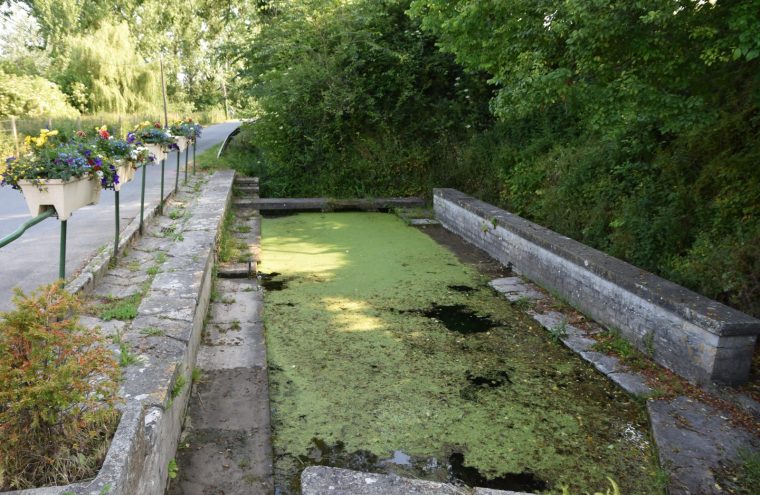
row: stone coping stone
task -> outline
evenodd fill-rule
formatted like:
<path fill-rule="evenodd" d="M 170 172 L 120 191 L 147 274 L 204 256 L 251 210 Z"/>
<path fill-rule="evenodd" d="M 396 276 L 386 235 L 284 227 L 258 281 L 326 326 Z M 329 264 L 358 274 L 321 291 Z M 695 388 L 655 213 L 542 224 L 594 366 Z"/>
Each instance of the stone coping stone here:
<path fill-rule="evenodd" d="M 323 466 L 312 466 L 305 469 L 301 475 L 302 495 L 530 495 L 523 492 L 518 492 L 479 488 L 472 488 L 437 482 L 400 477 L 396 475 L 380 474 L 355 471 L 346 469 Z"/>
<path fill-rule="evenodd" d="M 233 204 L 237 207 L 257 209 L 261 211 L 285 211 L 289 212 L 300 211 L 326 211 L 359 210 L 373 211 L 378 210 L 385 210 L 396 208 L 423 207 L 425 203 L 421 198 L 390 198 L 354 199 L 306 198 L 259 198 L 235 200 Z"/>
<path fill-rule="evenodd" d="M 199 239 L 188 238 L 171 246 L 168 256 L 177 263 L 176 271 L 157 275 L 138 309 L 138 315 L 124 331 L 122 338 L 132 346 L 140 361 L 124 369 L 125 380 L 120 389 L 125 402 L 120 406 L 121 418 L 102 467 L 95 479 L 69 485 L 37 488 L 2 493 L 32 495 L 163 495 L 168 480 L 168 464 L 176 452 L 184 412 L 189 398 L 189 386 L 210 298 L 213 265 L 215 260 L 214 241 L 219 234 L 226 210 L 230 204 L 234 172 L 222 171 L 211 176 L 192 209 L 216 211 L 216 222 L 202 232 L 209 240 L 196 250 L 189 250 L 185 244 Z M 150 337 L 140 336 L 140 331 L 146 325 L 166 331 L 164 336 Z M 186 385 L 175 387 L 182 379 Z"/>
<path fill-rule="evenodd" d="M 643 298 L 678 314 L 683 318 L 719 336 L 742 335 L 760 335 L 760 320 L 743 313 L 604 253 L 518 216 L 467 195 L 456 189 L 434 189 L 434 196 L 447 200 L 497 225 L 502 226 L 530 241 L 638 295 Z"/>

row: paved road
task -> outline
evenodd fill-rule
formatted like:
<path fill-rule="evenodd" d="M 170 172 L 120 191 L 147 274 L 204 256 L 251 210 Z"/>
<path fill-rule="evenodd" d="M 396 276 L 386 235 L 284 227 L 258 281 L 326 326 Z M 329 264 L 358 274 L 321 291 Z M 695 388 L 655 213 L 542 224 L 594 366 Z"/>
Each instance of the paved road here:
<path fill-rule="evenodd" d="M 10 309 L 13 286 L 27 291 L 56 280 L 58 273 L 58 260 L 60 233 L 60 223 L 54 219 L 47 219 L 29 230 L 19 239 L 0 250 L 0 310 Z M 114 209 L 113 192 L 103 190 L 100 203 L 76 211 L 68 221 L 66 272 L 67 278 L 80 269 L 106 244 L 114 239 Z M 31 217 L 21 192 L 7 188 L 0 188 L 0 237 L 6 236 Z M 120 207 L 121 227 L 125 228 L 130 221 L 139 215 L 141 170 L 137 172 L 133 182 L 125 185 L 120 192 Z M 211 126 L 204 129 L 202 137 L 198 142 L 197 153 L 202 151 L 222 141 L 239 123 L 231 122 Z M 151 166 L 147 168 L 145 205 L 157 202 L 160 192 L 160 166 Z M 176 168 L 176 152 L 167 157 L 165 176 L 165 192 L 174 187 Z M 184 167 L 184 154 L 181 158 L 181 166 Z"/>

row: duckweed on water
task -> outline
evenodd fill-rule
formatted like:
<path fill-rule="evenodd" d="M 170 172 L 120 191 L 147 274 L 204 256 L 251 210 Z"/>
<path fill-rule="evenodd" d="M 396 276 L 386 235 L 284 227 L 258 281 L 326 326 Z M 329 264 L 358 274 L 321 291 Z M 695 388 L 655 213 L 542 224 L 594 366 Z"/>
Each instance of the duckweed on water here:
<path fill-rule="evenodd" d="M 600 490 L 608 486 L 607 475 L 619 483 L 624 494 L 660 493 L 652 449 L 646 440 L 647 423 L 641 407 L 566 349 L 551 342 L 544 332 L 487 287 L 487 279 L 421 232 L 389 214 L 335 213 L 299 215 L 263 220 L 263 271 L 270 274 L 266 283 L 284 281 L 265 293 L 265 311 L 273 416 L 276 484 L 282 494 L 297 493 L 299 472 L 308 464 L 325 464 L 443 480 L 456 479 L 485 486 L 558 492 L 563 484 L 575 492 Z M 452 308 L 467 318 L 450 320 Z M 392 462 L 400 456 L 408 462 Z"/>

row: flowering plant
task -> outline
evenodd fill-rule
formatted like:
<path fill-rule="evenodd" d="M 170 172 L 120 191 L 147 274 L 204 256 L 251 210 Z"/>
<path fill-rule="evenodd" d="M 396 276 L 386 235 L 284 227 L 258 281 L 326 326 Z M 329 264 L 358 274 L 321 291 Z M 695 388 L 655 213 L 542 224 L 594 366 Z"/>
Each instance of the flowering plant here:
<path fill-rule="evenodd" d="M 137 141 L 146 144 L 153 144 L 168 145 L 174 143 L 174 139 L 171 133 L 167 130 L 163 129 L 159 122 L 152 123 L 148 121 L 146 121 L 135 127 L 134 132 Z"/>
<path fill-rule="evenodd" d="M 201 136 L 202 126 L 194 122 L 192 118 L 188 117 L 184 119 L 175 121 L 171 123 L 170 130 L 172 134 L 185 137 L 191 141 L 193 141 Z"/>
<path fill-rule="evenodd" d="M 59 135 L 58 131 L 43 129 L 38 137 L 26 137 L 27 151 L 19 156 L 7 158 L 0 185 L 9 185 L 15 189 L 19 189 L 19 181 L 27 180 L 38 186 L 43 185 L 42 181 L 49 179 L 60 179 L 67 181 L 76 178 L 85 178 L 100 179 L 102 187 L 108 187 L 119 181 L 112 160 L 103 154 L 92 144 L 74 139 L 68 140 Z"/>
<path fill-rule="evenodd" d="M 106 126 L 96 128 L 96 137 L 94 141 L 96 147 L 98 151 L 114 160 L 131 160 L 131 155 L 134 145 L 125 140 L 114 138 L 108 131 Z"/>

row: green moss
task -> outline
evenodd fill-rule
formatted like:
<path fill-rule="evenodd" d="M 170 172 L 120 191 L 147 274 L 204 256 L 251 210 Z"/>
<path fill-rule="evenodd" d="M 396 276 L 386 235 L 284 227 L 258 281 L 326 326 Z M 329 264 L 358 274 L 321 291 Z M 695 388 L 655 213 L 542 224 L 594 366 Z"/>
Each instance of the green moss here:
<path fill-rule="evenodd" d="M 344 442 L 346 452 L 364 449 L 386 459 L 396 449 L 417 457 L 445 460 L 454 449 L 465 453 L 465 463 L 490 476 L 531 471 L 555 489 L 564 484 L 576 490 L 593 491 L 607 484 L 607 475 L 619 482 L 624 493 L 657 493 L 655 461 L 648 443 L 627 440 L 632 432 L 644 432 L 648 429 L 640 406 L 562 346 L 554 345 L 540 328 L 488 289 L 486 279 L 423 233 L 408 227 L 394 215 L 358 213 L 300 215 L 264 220 L 262 273 L 276 272 L 287 285 L 284 290 L 267 292 L 265 307 L 277 473 L 281 487 L 299 466 L 297 456 L 307 454 L 313 437 L 329 443 Z M 462 305 L 499 323 L 491 331 L 465 335 L 451 331 L 419 311 L 434 305 Z M 474 386 L 467 378 L 504 372 L 509 382 L 494 388 Z M 453 284 L 477 288 L 467 293 L 449 289 Z"/>

